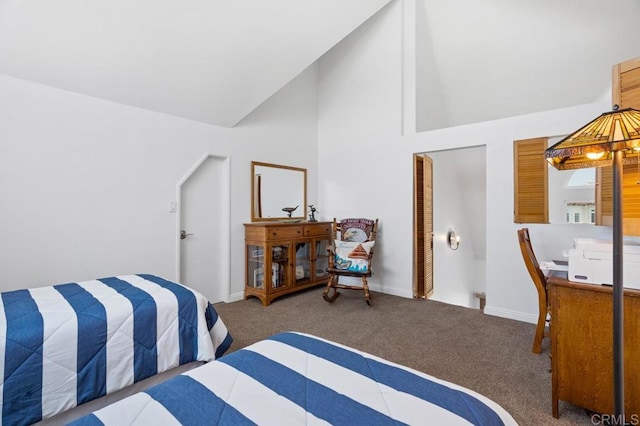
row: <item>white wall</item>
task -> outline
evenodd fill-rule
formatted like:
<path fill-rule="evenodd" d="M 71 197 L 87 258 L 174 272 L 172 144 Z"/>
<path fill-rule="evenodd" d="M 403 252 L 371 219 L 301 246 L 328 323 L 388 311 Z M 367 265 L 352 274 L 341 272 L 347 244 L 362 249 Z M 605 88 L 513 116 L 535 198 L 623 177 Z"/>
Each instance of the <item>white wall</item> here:
<path fill-rule="evenodd" d="M 444 99 L 442 103 L 450 126 L 472 123 L 595 102 L 610 87 L 611 65 L 638 56 L 640 2 L 632 0 L 617 0 L 614 7 L 602 7 L 602 2 L 577 0 L 503 1 L 480 2 L 456 0 L 414 0 L 420 5 L 418 22 L 423 22 L 429 32 L 434 62 L 437 66 L 437 76 Z M 423 127 L 419 130 L 431 130 L 435 127 Z M 610 104 L 602 112 L 609 110 Z"/>
<path fill-rule="evenodd" d="M 611 233 L 609 228 L 586 225 L 538 225 L 513 223 L 513 140 L 568 132 L 581 126 L 606 109 L 605 102 L 488 122 L 422 133 L 415 136 L 409 144 L 414 146 L 414 150 L 423 151 L 427 147 L 439 149 L 484 143 L 487 147 L 487 224 L 486 283 L 487 307 L 484 312 L 533 322 L 537 315 L 537 298 L 535 290 L 524 266 L 517 243 L 516 230 L 524 226 L 529 226 L 535 252 L 539 259 L 561 259 L 563 249 L 571 248 L 574 236 L 587 236 L 604 238 Z"/>
<path fill-rule="evenodd" d="M 429 25 L 425 0 L 417 0 L 415 4 L 416 36 L 416 130 L 420 132 L 449 126 L 442 88 L 442 84 L 437 64 L 435 60 L 433 42 Z"/>
<path fill-rule="evenodd" d="M 396 186 L 400 182 L 410 182 L 412 158 L 404 158 L 404 168 L 398 171 L 396 167 L 403 160 L 392 147 L 398 143 L 401 124 L 401 28 L 398 23 L 402 15 L 400 2 L 392 2 L 321 58 L 318 93 L 319 99 L 318 133 L 320 144 L 318 154 L 319 168 L 318 207 L 321 219 L 352 217 L 380 218 L 379 231 L 373 265 L 375 289 L 408 297 L 412 295 L 411 284 L 406 278 L 406 272 L 397 268 L 411 268 L 410 260 L 400 257 L 406 254 L 399 246 L 411 247 L 411 241 L 403 238 L 411 232 L 411 222 L 398 224 L 402 229 L 394 228 L 388 221 L 396 212 L 410 205 L 403 199 L 399 205 L 397 194 L 388 199 L 384 197 L 390 191 L 404 193 L 404 188 Z"/>
<path fill-rule="evenodd" d="M 310 203 L 316 200 L 317 103 L 316 98 L 317 67 L 311 67 L 232 129 L 217 127 L 76 94 L 0 75 L 0 209 L 2 217 L 0 221 L 0 291 L 130 273 L 152 273 L 175 279 L 176 239 L 176 216 L 169 212 L 169 203 L 176 200 L 176 184 L 205 153 L 231 157 L 231 293 L 235 298 L 242 294 L 244 282 L 243 223 L 250 221 L 250 161 L 254 160 L 308 168 Z"/>
<path fill-rule="evenodd" d="M 392 3 L 320 60 L 319 93 L 319 208 L 325 218 L 359 215 L 380 218 L 380 233 L 373 267 L 375 274 L 370 281 L 372 289 L 407 297 L 412 297 L 412 277 L 413 183 L 412 154 L 471 146 L 486 145 L 486 279 L 487 313 L 533 322 L 537 319 L 537 295 L 524 265 L 517 243 L 516 230 L 524 225 L 513 223 L 513 140 L 570 133 L 610 107 L 605 101 L 587 105 L 471 125 L 435 130 L 408 136 L 400 136 L 402 88 L 401 58 L 399 36 L 402 26 L 400 3 Z M 608 228 L 574 225 L 529 225 L 534 248 L 540 259 L 552 259 L 560 257 L 562 250 L 570 247 L 574 236 L 606 237 L 611 232 Z M 436 259 L 434 274 L 436 280 L 443 276 L 443 268 L 466 268 L 467 263 L 453 260 L 444 266 Z M 435 241 L 436 250 L 442 249 L 446 243 L 444 239 Z"/>

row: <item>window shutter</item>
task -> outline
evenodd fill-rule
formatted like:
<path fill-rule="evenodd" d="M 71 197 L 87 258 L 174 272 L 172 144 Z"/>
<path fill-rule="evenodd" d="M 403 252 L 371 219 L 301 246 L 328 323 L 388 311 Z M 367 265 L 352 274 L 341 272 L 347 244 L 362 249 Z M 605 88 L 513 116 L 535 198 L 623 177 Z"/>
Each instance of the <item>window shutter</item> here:
<path fill-rule="evenodd" d="M 631 108 L 640 109 L 640 58 L 636 58 L 613 66 L 612 97 L 614 104 L 618 104 L 621 108 Z"/>
<path fill-rule="evenodd" d="M 424 297 L 429 298 L 433 292 L 433 186 L 432 159 L 425 155 L 414 155 L 414 278 L 414 297 L 420 298 Z"/>
<path fill-rule="evenodd" d="M 596 219 L 595 224 L 598 225 L 612 226 L 613 204 L 613 187 L 612 182 L 613 176 L 611 167 L 601 167 L 596 169 Z"/>
<path fill-rule="evenodd" d="M 514 141 L 514 223 L 548 223 L 548 212 L 547 163 L 544 157 L 544 152 L 548 144 L 548 138 L 544 137 Z"/>
<path fill-rule="evenodd" d="M 414 155 L 414 261 L 413 298 L 419 298 L 424 297 L 425 267 L 424 269 L 425 262 L 425 237 L 424 232 L 425 227 L 424 220 L 425 211 L 424 198 L 424 159 L 420 156 Z"/>
<path fill-rule="evenodd" d="M 613 66 L 612 85 L 612 97 L 613 103 L 618 105 L 622 108 L 631 108 L 640 109 L 640 57 Z M 628 235 L 640 235 L 640 187 L 637 183 L 640 179 L 636 164 L 626 164 L 623 168 L 623 234 Z M 611 166 L 597 171 L 597 201 L 596 224 L 612 226 L 612 182 L 613 178 Z"/>

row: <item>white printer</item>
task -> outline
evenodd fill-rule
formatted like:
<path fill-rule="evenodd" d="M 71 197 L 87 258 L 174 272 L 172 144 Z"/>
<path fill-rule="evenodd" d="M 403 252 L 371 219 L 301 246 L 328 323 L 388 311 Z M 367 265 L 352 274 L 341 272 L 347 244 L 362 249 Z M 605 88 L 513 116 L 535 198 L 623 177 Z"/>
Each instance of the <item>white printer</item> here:
<path fill-rule="evenodd" d="M 613 245 L 611 240 L 604 240 L 584 238 L 574 238 L 574 249 L 569 250 L 568 255 L 569 260 L 568 277 L 571 281 L 599 284 L 606 284 L 611 285 L 613 281 Z M 625 239 L 623 246 L 623 287 L 628 288 L 640 289 L 640 241 Z"/>

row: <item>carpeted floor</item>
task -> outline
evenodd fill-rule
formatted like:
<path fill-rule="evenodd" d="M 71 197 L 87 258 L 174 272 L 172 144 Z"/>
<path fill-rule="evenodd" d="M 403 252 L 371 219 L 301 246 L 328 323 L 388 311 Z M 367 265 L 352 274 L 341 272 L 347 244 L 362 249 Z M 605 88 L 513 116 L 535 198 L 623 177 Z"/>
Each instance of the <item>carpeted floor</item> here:
<path fill-rule="evenodd" d="M 219 303 L 214 306 L 234 337 L 232 352 L 280 331 L 299 331 L 309 333 L 347 345 L 405 365 L 439 378 L 453 382 L 483 394 L 500 404 L 522 425 L 593 425 L 583 409 L 560 402 L 560 420 L 551 417 L 551 379 L 548 338 L 544 341 L 542 355 L 531 353 L 534 325 L 517 321 L 486 315 L 479 310 L 460 307 L 427 300 L 414 300 L 373 292 L 373 303 L 371 307 L 366 304 L 360 291 L 341 291 L 341 295 L 332 305 L 322 299 L 322 286 L 279 298 L 265 308 L 257 298 L 227 304 Z"/>

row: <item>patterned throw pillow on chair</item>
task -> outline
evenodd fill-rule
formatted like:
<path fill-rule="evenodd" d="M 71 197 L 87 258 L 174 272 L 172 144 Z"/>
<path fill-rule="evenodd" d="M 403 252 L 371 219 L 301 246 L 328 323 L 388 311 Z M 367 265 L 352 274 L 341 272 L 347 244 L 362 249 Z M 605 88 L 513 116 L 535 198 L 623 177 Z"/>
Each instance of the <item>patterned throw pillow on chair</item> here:
<path fill-rule="evenodd" d="M 335 264 L 337 269 L 345 270 L 355 272 L 368 272 L 368 257 L 371 250 L 375 243 L 374 241 L 362 242 L 354 242 L 335 240 L 336 253 L 335 258 Z"/>
<path fill-rule="evenodd" d="M 364 242 L 369 240 L 369 234 L 372 230 L 374 225 L 374 221 L 370 219 L 357 218 L 359 219 L 342 219 L 341 225 L 344 232 L 340 239 L 343 241 L 347 241 Z"/>

